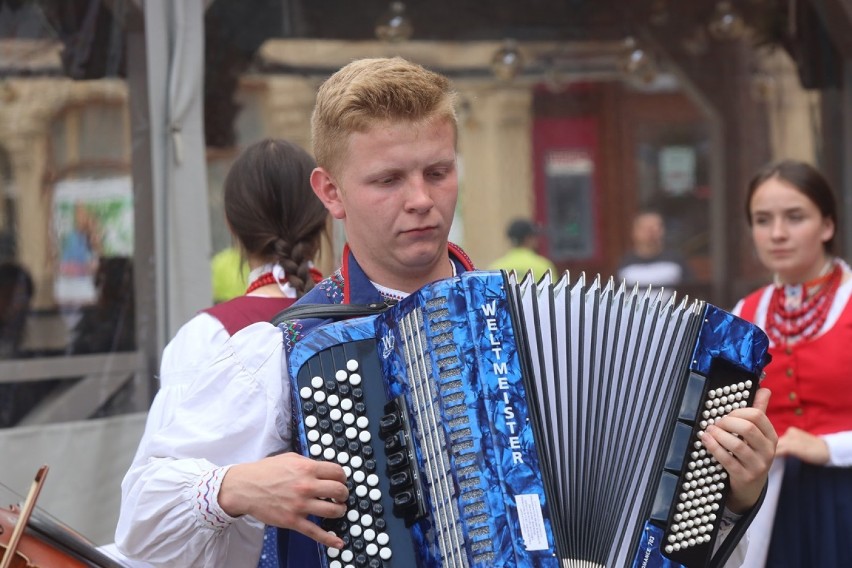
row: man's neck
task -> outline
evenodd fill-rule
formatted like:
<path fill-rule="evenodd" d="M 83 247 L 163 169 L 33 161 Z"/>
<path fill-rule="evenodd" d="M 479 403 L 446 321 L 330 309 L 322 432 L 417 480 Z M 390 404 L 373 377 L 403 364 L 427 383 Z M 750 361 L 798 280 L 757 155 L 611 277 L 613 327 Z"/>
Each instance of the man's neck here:
<path fill-rule="evenodd" d="M 663 248 L 652 244 L 651 246 L 638 247 L 634 249 L 634 253 L 641 258 L 651 258 L 657 256 L 662 253 Z"/>
<path fill-rule="evenodd" d="M 438 280 L 454 276 L 456 272 L 455 265 L 447 255 L 445 258 L 430 270 L 425 270 L 416 274 L 412 273 L 406 274 L 386 274 L 380 275 L 378 279 L 373 276 L 374 271 L 367 267 L 361 264 L 362 269 L 373 284 L 378 287 L 398 293 L 407 295 L 421 288 L 428 283 Z"/>

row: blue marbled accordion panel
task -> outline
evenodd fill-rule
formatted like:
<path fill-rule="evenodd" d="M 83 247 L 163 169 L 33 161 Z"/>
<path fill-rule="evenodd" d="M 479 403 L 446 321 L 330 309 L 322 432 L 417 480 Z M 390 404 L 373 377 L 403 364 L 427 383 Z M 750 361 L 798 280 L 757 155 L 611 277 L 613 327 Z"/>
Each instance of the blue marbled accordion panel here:
<path fill-rule="evenodd" d="M 379 548 L 357 536 L 348 539 L 357 548 L 322 555 L 327 566 L 346 565 L 339 558 L 369 560 L 368 566 L 454 566 L 503 567 L 595 565 L 595 560 L 576 557 L 560 540 L 557 519 L 569 516 L 576 508 L 565 503 L 555 509 L 556 498 L 548 495 L 543 471 L 556 468 L 539 460 L 559 461 L 560 456 L 544 450 L 553 441 L 535 438 L 558 434 L 554 424 L 542 423 L 542 414 L 529 390 L 531 354 L 519 347 L 527 342 L 516 282 L 500 272 L 478 271 L 430 284 L 380 315 L 326 324 L 313 330 L 289 352 L 288 365 L 296 403 L 295 416 L 299 444 L 308 456 L 313 443 L 316 458 L 338 460 L 353 480 L 365 478 L 354 464 L 372 461 L 380 478 L 371 511 L 380 511 L 391 544 Z M 689 328 L 683 373 L 696 377 L 713 374 L 721 359 L 744 373 L 758 375 L 767 361 L 768 340 L 757 328 L 713 306 L 701 303 L 689 307 L 700 320 Z M 318 406 L 315 400 L 344 399 L 344 390 L 317 395 L 309 386 L 335 382 L 326 377 L 351 364 L 346 395 L 356 394 L 372 433 L 365 436 L 369 460 L 360 460 L 319 446 L 322 433 L 312 432 L 317 419 L 306 416 Z M 663 549 L 670 528 L 662 522 L 639 521 L 635 542 L 634 566 L 679 566 Z M 614 305 L 630 300 L 638 307 L 623 310 L 652 309 L 621 289 L 591 290 L 583 284 L 574 287 L 582 302 L 598 301 L 602 293 Z M 369 530 L 347 522 L 333 529 L 359 535 L 376 527 L 376 517 L 367 514 Z M 652 516 L 651 507 L 659 508 L 660 495 L 647 495 L 648 504 L 637 514 Z M 680 413 L 681 428 L 692 428 L 694 419 Z M 408 470 L 398 474 L 401 455 L 412 462 Z M 656 470 L 675 479 L 675 470 L 665 474 L 662 456 Z M 704 391 L 711 387 L 710 379 L 699 379 Z M 409 494 L 416 494 L 417 504 L 408 503 Z M 664 517 L 669 516 L 671 504 L 665 503 Z M 541 284 L 551 292 L 556 287 L 548 283 Z M 402 478 L 406 488 L 393 487 Z M 378 497 L 379 490 L 396 495 Z M 350 506 L 369 509 L 363 502 Z"/>

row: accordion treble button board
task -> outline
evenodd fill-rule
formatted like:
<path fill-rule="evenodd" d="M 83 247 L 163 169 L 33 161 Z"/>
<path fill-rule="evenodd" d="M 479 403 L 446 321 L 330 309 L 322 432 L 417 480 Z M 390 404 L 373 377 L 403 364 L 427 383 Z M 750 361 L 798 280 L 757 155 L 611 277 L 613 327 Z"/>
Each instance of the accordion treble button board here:
<path fill-rule="evenodd" d="M 346 472 L 349 495 L 346 514 L 339 519 L 322 519 L 319 526 L 340 536 L 344 543 L 343 549 L 325 548 L 324 565 L 330 568 L 386 568 L 416 565 L 411 539 L 398 517 L 414 519 L 419 512 L 417 482 L 410 470 L 408 446 L 404 431 L 405 413 L 389 411 L 376 356 L 376 342 L 371 339 L 327 348 L 307 361 L 297 376 L 299 430 L 305 453 L 315 459 L 338 463 Z"/>
<path fill-rule="evenodd" d="M 701 443 L 701 437 L 707 428 L 734 410 L 750 406 L 753 400 L 755 383 L 752 375 L 720 359 L 712 363 L 708 377 L 692 372 L 687 380 L 678 417 L 665 459 L 664 467 L 650 519 L 664 527 L 663 554 L 689 568 L 709 565 L 729 489 L 728 473 Z"/>

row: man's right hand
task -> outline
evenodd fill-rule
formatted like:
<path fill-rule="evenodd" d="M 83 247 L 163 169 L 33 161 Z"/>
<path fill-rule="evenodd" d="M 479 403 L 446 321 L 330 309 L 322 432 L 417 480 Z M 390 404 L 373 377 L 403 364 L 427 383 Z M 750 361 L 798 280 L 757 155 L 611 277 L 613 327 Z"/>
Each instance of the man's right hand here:
<path fill-rule="evenodd" d="M 339 537 L 322 529 L 307 517 L 336 518 L 345 515 L 348 496 L 345 473 L 341 466 L 330 462 L 315 461 L 295 453 L 286 453 L 250 463 L 233 465 L 227 472 L 222 482 L 218 497 L 219 506 L 229 515 L 235 517 L 247 514 L 266 524 L 297 531 L 329 547 L 342 548 L 344 544 Z"/>

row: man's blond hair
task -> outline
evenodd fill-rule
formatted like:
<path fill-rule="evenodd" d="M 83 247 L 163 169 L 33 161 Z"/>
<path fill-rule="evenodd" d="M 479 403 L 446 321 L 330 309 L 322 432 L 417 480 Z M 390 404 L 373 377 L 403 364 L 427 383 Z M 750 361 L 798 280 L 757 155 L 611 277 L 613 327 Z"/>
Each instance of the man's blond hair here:
<path fill-rule="evenodd" d="M 396 57 L 355 60 L 337 71 L 322 84 L 319 90 L 311 120 L 313 152 L 318 165 L 333 173 L 345 156 L 349 135 L 356 132 L 364 132 L 381 122 L 426 122 L 437 119 L 450 121 L 455 131 L 458 126 L 454 107 L 456 96 L 448 78 L 402 58 Z"/>

